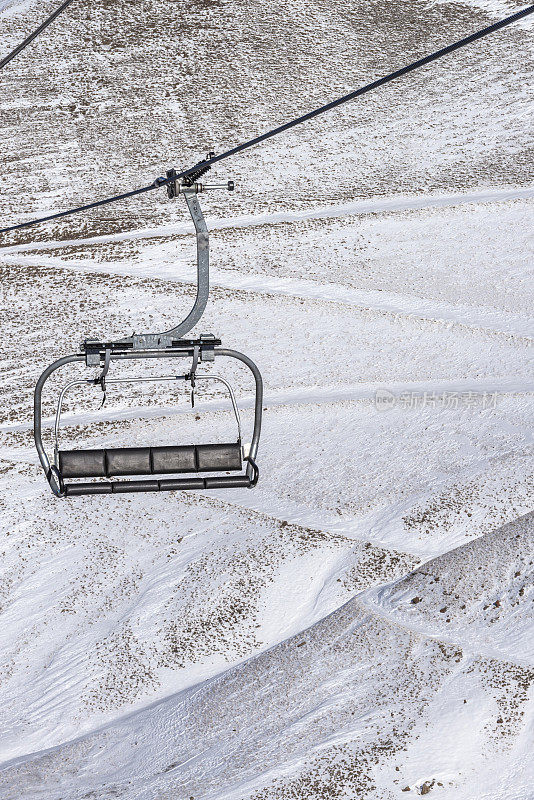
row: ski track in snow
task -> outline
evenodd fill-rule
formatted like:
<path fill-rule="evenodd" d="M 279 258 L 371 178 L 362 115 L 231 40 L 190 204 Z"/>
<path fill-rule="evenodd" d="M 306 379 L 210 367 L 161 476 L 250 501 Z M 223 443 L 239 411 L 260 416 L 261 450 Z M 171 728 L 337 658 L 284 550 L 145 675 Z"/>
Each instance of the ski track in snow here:
<path fill-rule="evenodd" d="M 415 296 L 381 291 L 356 289 L 333 283 L 250 274 L 221 269 L 211 266 L 210 281 L 212 286 L 258 294 L 279 295 L 328 302 L 390 314 L 410 317 L 448 324 L 459 325 L 526 338 L 534 338 L 534 319 L 503 313 L 493 308 L 462 306 Z M 392 198 L 374 201 L 358 201 L 293 213 L 287 212 L 209 221 L 209 230 L 238 229 L 295 222 L 301 220 L 323 219 L 404 211 L 454 207 L 467 204 L 494 203 L 534 198 L 534 189 L 496 190 L 437 197 Z M 148 278 L 154 278 L 154 265 L 88 262 L 83 260 L 44 257 L 43 252 L 67 247 L 184 235 L 192 235 L 191 226 L 183 224 L 82 239 L 19 245 L 2 248 L 1 254 L 6 263 L 23 266 L 60 267 L 77 271 L 124 275 Z M 158 274 L 161 279 L 197 285 L 191 267 L 179 263 L 163 266 Z M 39 258 L 20 254 L 39 249 Z"/>
<path fill-rule="evenodd" d="M 322 219 L 407 211 L 419 211 L 432 208 L 446 208 L 470 204 L 480 204 L 505 202 L 530 199 L 534 198 L 534 188 L 522 188 L 506 189 L 494 188 L 489 190 L 445 195 L 383 198 L 370 200 L 360 200 L 297 211 L 272 212 L 265 214 L 223 218 L 209 218 L 208 228 L 213 232 L 228 229 L 237 229 L 291 223 L 303 220 Z M 5 246 L 0 249 L 3 256 L 23 251 L 58 249 L 73 246 L 108 243 L 149 238 L 156 238 L 192 234 L 191 223 L 176 224 L 91 237 Z"/>
<path fill-rule="evenodd" d="M 318 300 L 347 306 L 441 323 L 458 325 L 530 339 L 534 337 L 534 320 L 503 314 L 493 309 L 478 307 L 460 307 L 408 295 L 401 295 L 370 290 L 357 290 L 342 286 L 298 279 L 239 274 L 212 268 L 209 273 L 212 287 L 248 292 L 254 294 L 282 295 L 302 299 Z M 5 261 L 16 265 L 61 268 L 87 273 L 97 273 L 124 275 L 148 278 L 153 277 L 153 268 L 131 265 L 102 265 L 40 257 L 38 261 L 30 257 L 7 257 Z M 192 277 L 190 268 L 175 265 L 159 277 L 185 284 L 197 285 Z"/>
<path fill-rule="evenodd" d="M 358 603 L 371 613 L 388 621 L 402 629 L 413 632 L 427 639 L 461 648 L 466 656 L 477 657 L 483 657 L 528 668 L 532 666 L 532 662 L 528 659 L 514 658 L 504 654 L 497 649 L 478 642 L 474 643 L 468 638 L 463 638 L 459 636 L 448 636 L 442 633 L 437 634 L 432 632 L 426 626 L 400 622 L 395 613 L 381 605 L 375 600 L 376 590 L 371 593 L 364 593 L 358 596 Z M 424 567 L 426 562 L 422 562 L 421 567 Z"/>
<path fill-rule="evenodd" d="M 528 395 L 534 392 L 534 382 L 524 382 L 511 377 L 488 380 L 470 380 L 436 381 L 420 383 L 396 383 L 356 384 L 352 386 L 320 387 L 302 387 L 274 392 L 267 392 L 264 397 L 263 407 L 268 408 L 350 402 L 367 402 L 376 400 L 377 392 L 384 392 L 391 397 L 392 408 L 403 394 L 409 394 L 415 400 L 437 402 L 435 398 L 445 394 L 462 395 L 471 393 L 479 395 Z M 114 409 L 77 414 L 64 413 L 61 418 L 63 425 L 79 425 L 104 418 L 110 421 L 134 419 L 154 419 L 165 416 L 190 413 L 190 409 L 181 407 L 160 405 L 155 409 L 139 407 L 131 407 L 126 410 Z M 214 412 L 228 409 L 228 401 L 208 400 L 202 405 L 206 412 Z M 7 423 L 0 425 L 0 431 L 27 431 L 33 429 L 33 423 Z M 254 396 L 239 396 L 239 408 L 254 409 Z M 53 418 L 43 418 L 42 424 L 43 428 L 52 427 L 54 423 Z"/>

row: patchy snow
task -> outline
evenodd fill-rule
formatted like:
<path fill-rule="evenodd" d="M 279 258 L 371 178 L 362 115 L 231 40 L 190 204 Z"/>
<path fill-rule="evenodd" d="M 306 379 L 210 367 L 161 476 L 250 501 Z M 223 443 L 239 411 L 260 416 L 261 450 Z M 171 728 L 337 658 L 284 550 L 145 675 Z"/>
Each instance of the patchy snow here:
<path fill-rule="evenodd" d="M 4 238 L 1 256 L 3 319 L 0 425 L 0 797 L 4 800 L 290 800 L 397 800 L 426 793 L 441 800 L 532 800 L 534 719 L 533 556 L 532 186 L 529 63 L 532 58 L 532 21 L 526 20 L 390 87 L 213 169 L 213 181 L 236 178 L 235 194 L 213 193 L 202 200 L 211 234 L 212 295 L 198 334 L 208 330 L 258 361 L 266 383 L 257 489 L 56 500 L 37 466 L 31 431 L 32 389 L 42 368 L 89 336 L 109 337 L 169 327 L 189 309 L 194 297 L 194 239 L 183 202 L 169 203 L 162 192 Z M 4 168 L 2 219 L 6 224 L 150 182 L 172 164 L 189 165 L 211 148 L 224 148 L 523 7 L 517 2 L 354 1 L 281 3 L 149 0 L 141 5 L 120 0 L 73 6 L 2 74 L 0 105 Z M 74 393 L 66 405 L 62 441 L 83 447 L 220 441 L 235 434 L 228 401 L 214 389 L 200 389 L 194 411 L 182 384 L 144 387 L 110 388 L 103 410 L 99 388 Z M 0 37 L 7 50 L 42 20 L 46 10 L 38 3 L 0 3 Z M 247 371 L 224 364 L 250 431 L 254 396 Z M 56 390 L 79 366 L 52 380 L 44 400 L 48 446 Z"/>

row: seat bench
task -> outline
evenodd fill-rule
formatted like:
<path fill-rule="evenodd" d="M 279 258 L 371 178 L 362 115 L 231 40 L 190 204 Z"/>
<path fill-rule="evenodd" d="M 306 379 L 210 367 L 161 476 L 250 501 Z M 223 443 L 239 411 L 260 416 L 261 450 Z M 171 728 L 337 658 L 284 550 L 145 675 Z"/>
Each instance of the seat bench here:
<path fill-rule="evenodd" d="M 241 443 L 206 444 L 185 446 L 163 446 L 157 447 L 68 450 L 58 451 L 58 467 L 62 478 L 80 478 L 99 477 L 106 478 L 123 475 L 154 475 L 174 473 L 191 473 L 241 470 L 243 465 Z M 192 485 L 190 488 L 207 488 Z M 199 477 L 199 481 L 210 480 Z M 196 479 L 188 479 L 190 483 Z"/>

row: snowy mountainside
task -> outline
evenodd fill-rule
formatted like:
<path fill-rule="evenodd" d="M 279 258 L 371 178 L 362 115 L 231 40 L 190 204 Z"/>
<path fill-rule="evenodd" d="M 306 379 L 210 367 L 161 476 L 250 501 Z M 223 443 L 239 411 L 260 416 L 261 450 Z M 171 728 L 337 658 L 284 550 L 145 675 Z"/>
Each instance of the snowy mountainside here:
<path fill-rule="evenodd" d="M 484 798 L 509 797 L 506 764 L 513 758 L 518 759 L 513 781 L 515 796 L 528 796 L 532 778 L 526 733 L 532 721 L 531 697 L 534 669 L 475 654 L 468 629 L 478 629 L 481 619 L 471 618 L 459 641 L 445 643 L 385 617 L 388 602 L 370 614 L 364 592 L 310 628 L 228 672 L 85 737 L 16 765 L 3 772 L 4 785 L 8 787 L 16 774 L 20 790 L 29 794 L 46 786 L 48 797 L 58 800 L 75 781 L 77 796 L 253 798 L 368 796 L 395 797 L 405 790 L 418 795 L 425 784 L 443 798 L 471 796 L 464 786 L 475 780 Z M 504 531 L 505 538 L 514 536 L 518 543 L 497 553 L 502 530 L 498 529 L 467 549 L 492 552 L 503 573 L 515 570 L 531 552 L 532 518 L 529 514 Z M 418 588 L 425 602 L 440 600 L 435 577 L 445 577 L 461 554 L 454 550 L 419 569 L 406 580 L 419 579 Z M 529 613 L 533 593 L 522 594 L 523 613 Z M 459 597 L 469 602 L 471 598 L 462 586 Z M 524 578 L 532 586 L 532 568 Z"/>
<path fill-rule="evenodd" d="M 194 239 L 185 206 L 158 193 L 4 237 L 0 254 L 2 323 L 0 434 L 0 800 L 323 800 L 388 800 L 426 794 L 446 800 L 533 800 L 533 500 L 532 129 L 530 125 L 532 22 L 527 19 L 437 64 L 217 167 L 208 179 L 236 179 L 236 192 L 201 197 L 211 237 L 212 293 L 198 333 L 212 332 L 258 361 L 266 385 L 257 489 L 56 500 L 38 468 L 31 431 L 33 386 L 43 367 L 92 336 L 116 337 L 169 327 L 185 315 L 194 298 Z M 357 0 L 263 3 L 235 0 L 95 0 L 88 6 L 74 2 L 34 45 L 3 70 L 0 94 L 3 163 L 2 220 L 7 224 L 148 183 L 170 166 L 189 166 L 213 148 L 219 151 L 523 7 L 515 1 L 462 2 Z M 222 441 L 234 435 L 234 420 L 222 393 L 200 388 L 194 410 L 184 388 L 158 387 L 109 388 L 104 409 L 99 387 L 67 399 L 61 442 L 90 447 Z M 0 4 L 0 43 L 7 53 L 53 6 L 27 0 Z M 226 366 L 249 431 L 254 397 L 246 371 Z M 81 369 L 59 373 L 44 396 L 45 440 L 50 447 L 56 391 Z"/>
<path fill-rule="evenodd" d="M 469 647 L 480 653 L 484 653 L 519 664 L 531 665 L 534 659 L 530 608 L 534 601 L 532 515 L 526 515 L 500 528 L 499 535 L 488 534 L 428 562 L 417 570 L 387 586 L 372 589 L 365 593 L 366 601 L 380 613 L 387 613 L 388 617 L 411 629 L 420 630 L 443 641 L 450 639 L 461 641 L 469 630 Z M 435 587 L 433 592 L 428 591 L 430 586 Z"/>

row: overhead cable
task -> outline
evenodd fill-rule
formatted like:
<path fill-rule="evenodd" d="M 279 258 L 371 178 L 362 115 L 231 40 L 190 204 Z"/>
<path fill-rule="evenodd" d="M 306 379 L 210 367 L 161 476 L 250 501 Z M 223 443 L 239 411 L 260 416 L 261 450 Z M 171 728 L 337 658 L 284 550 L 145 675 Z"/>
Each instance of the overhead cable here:
<path fill-rule="evenodd" d="M 347 102 L 351 101 L 455 51 L 507 26 L 529 15 L 534 12 L 534 4 L 525 8 L 452 44 L 438 50 L 328 103 L 230 149 L 218 155 L 214 155 L 185 170 L 178 172 L 171 170 L 173 176 L 157 178 L 153 183 L 135 190 L 120 194 L 64 211 L 55 213 L 5 228 L 0 230 L 0 234 L 38 224 L 102 206 L 124 199 L 145 193 L 194 174 L 198 171 L 203 171 L 214 164 L 243 151 Z"/>
<path fill-rule="evenodd" d="M 21 42 L 18 46 L 0 61 L 0 70 L 5 66 L 22 51 L 41 33 L 74 1 L 72 0 L 65 0 L 43 23 Z"/>

